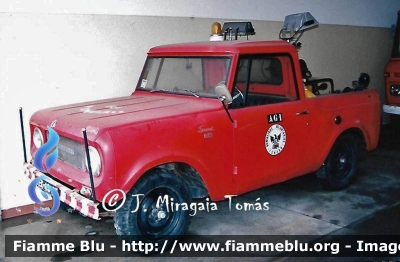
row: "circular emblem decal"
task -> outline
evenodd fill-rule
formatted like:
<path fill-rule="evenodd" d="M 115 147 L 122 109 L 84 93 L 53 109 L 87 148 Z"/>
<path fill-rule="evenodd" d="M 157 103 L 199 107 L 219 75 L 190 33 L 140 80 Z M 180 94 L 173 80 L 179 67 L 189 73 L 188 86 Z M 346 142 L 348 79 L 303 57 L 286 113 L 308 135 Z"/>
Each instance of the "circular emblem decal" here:
<path fill-rule="evenodd" d="M 277 124 L 271 126 L 268 130 L 266 134 L 265 142 L 265 146 L 268 153 L 272 155 L 277 155 L 282 151 L 285 146 L 286 140 L 286 134 L 285 130 L 281 125 Z"/>

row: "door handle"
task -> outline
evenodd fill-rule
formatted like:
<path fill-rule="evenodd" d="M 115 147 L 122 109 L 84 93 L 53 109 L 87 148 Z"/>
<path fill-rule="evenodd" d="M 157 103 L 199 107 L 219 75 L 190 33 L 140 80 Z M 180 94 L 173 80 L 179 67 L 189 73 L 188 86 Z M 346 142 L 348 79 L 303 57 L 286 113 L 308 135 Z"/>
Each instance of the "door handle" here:
<path fill-rule="evenodd" d="M 296 116 L 305 115 L 309 114 L 309 110 L 304 110 L 306 111 L 298 112 L 297 111 Z"/>

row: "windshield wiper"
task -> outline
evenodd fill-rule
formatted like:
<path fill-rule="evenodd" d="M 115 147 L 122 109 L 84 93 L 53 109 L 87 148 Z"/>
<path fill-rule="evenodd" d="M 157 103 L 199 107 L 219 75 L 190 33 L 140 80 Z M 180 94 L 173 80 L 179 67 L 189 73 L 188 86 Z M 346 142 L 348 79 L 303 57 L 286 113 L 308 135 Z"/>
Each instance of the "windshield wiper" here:
<path fill-rule="evenodd" d="M 174 90 L 185 91 L 190 93 L 197 98 L 200 98 L 200 96 L 196 94 L 198 93 L 195 92 L 187 89 L 175 88 L 174 89 Z"/>
<path fill-rule="evenodd" d="M 149 93 L 156 92 L 171 92 L 171 90 L 161 89 L 153 89 L 149 91 L 151 92 Z"/>

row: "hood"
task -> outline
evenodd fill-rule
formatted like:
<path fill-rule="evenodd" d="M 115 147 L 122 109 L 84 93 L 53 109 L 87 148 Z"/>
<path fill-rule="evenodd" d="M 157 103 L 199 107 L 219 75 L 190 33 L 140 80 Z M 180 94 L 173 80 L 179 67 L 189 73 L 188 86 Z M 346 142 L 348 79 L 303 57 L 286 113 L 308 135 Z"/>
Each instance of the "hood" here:
<path fill-rule="evenodd" d="M 159 93 L 151 93 L 143 91 L 136 91 L 133 95 L 129 96 L 74 104 L 40 110 L 33 115 L 30 122 L 44 127 L 49 126 L 53 123 L 54 129 L 60 134 L 66 133 L 76 137 L 82 137 L 82 128 L 86 128 L 89 140 L 94 140 L 102 133 L 110 129 L 163 118 L 175 117 L 180 115 L 193 114 L 218 109 L 222 107 L 221 103 L 217 99 L 203 98 L 199 98 L 182 95 Z"/>

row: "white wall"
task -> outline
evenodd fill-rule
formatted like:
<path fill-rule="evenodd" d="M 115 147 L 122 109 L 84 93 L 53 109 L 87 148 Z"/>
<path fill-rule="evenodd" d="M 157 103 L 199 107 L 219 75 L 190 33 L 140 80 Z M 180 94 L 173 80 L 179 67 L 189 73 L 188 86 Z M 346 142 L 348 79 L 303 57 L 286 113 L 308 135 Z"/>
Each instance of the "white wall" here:
<path fill-rule="evenodd" d="M 81 101 L 126 95 L 133 91 L 148 49 L 152 46 L 171 43 L 208 40 L 211 22 L 236 18 L 252 20 L 258 34 L 253 39 L 276 39 L 282 22 L 264 22 L 281 19 L 290 13 L 308 10 L 322 23 L 361 23 L 378 28 L 323 25 L 306 33 L 301 40 L 304 44 L 300 54 L 306 60 L 315 76 L 332 76 L 338 88 L 348 85 L 363 71 L 370 73 L 372 79 L 371 86 L 383 92 L 383 68 L 390 54 L 391 40 L 390 30 L 377 27 L 386 27 L 395 22 L 395 8 L 399 1 L 336 1 L 334 6 L 328 1 L 251 1 L 252 5 L 242 4 L 238 1 L 184 1 L 180 0 L 150 1 L 104 1 L 74 1 L 36 1 L 22 0 L 17 2 L 2 0 L 0 4 L 0 210 L 31 203 L 27 195 L 28 180 L 22 175 L 21 166 L 23 161 L 18 112 L 20 105 L 24 108 L 25 131 L 28 135 L 28 119 L 38 109 Z M 362 20 L 359 14 L 358 2 L 372 5 L 367 11 L 372 15 L 372 19 Z M 339 7 L 344 8 L 346 15 L 342 20 L 334 11 Z M 214 17 L 212 19 L 196 18 L 184 18 L 190 16 Z M 223 5 L 226 9 L 209 7 Z M 131 15 L 100 15 L 109 13 Z"/>
<path fill-rule="evenodd" d="M 328 24 L 382 27 L 390 27 L 396 20 L 396 13 L 400 8 L 400 0 L 365 0 L 254 0 L 248 1 L 230 0 L 145 0 L 64 0 L 18 0 L 0 0 L 0 12 L 48 13 L 75 14 L 97 14 L 155 16 L 186 17 L 257 20 L 266 21 L 282 21 L 285 15 L 293 13 L 309 11 L 316 16 L 320 23 Z"/>
<path fill-rule="evenodd" d="M 18 14 L 0 14 L 0 110 L 1 114 L 0 127 L 0 198 L 1 210 L 30 203 L 27 193 L 28 180 L 20 173 L 23 160 L 22 147 L 18 114 L 18 108 L 23 106 L 27 147 L 30 144 L 28 122 L 31 115 L 36 111 L 43 108 L 70 103 L 120 96 L 129 95 L 133 92 L 147 53 L 151 46 L 176 42 L 208 40 L 211 21 L 198 22 L 188 18 L 171 18 L 171 22 L 161 17 L 112 16 L 108 15 L 72 15 L 16 13 Z M 169 30 L 169 28 L 181 28 L 179 32 Z M 192 35 L 192 30 L 204 33 Z M 182 24 L 190 24 L 190 27 L 181 27 Z"/>

